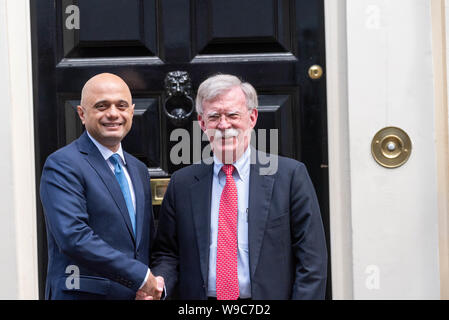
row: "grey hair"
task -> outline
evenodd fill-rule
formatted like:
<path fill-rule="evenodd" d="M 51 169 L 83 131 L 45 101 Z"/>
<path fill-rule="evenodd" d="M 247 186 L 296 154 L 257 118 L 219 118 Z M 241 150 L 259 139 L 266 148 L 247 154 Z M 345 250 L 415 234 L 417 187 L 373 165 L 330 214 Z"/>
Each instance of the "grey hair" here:
<path fill-rule="evenodd" d="M 257 93 L 255 89 L 251 84 L 247 82 L 243 82 L 237 77 L 233 75 L 225 74 L 218 74 L 210 77 L 201 83 L 198 89 L 196 100 L 196 110 L 198 114 L 202 114 L 203 110 L 202 103 L 203 105 L 203 101 L 211 100 L 222 94 L 223 94 L 232 88 L 237 86 L 241 88 L 246 98 L 246 103 L 248 110 L 250 110 L 258 107 L 258 102 Z"/>

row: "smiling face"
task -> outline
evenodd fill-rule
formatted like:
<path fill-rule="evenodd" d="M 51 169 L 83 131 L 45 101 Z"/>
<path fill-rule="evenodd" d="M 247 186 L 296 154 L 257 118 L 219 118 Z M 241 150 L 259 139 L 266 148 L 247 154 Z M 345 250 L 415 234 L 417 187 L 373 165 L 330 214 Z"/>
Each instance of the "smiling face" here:
<path fill-rule="evenodd" d="M 236 86 L 211 100 L 206 100 L 202 102 L 203 112 L 197 116 L 201 127 L 203 131 L 205 131 L 210 141 L 213 152 L 223 163 L 228 164 L 232 163 L 238 160 L 247 149 L 250 141 L 251 134 L 251 130 L 255 125 L 257 120 L 258 112 L 256 108 L 248 110 L 245 95 L 240 87 Z"/>
<path fill-rule="evenodd" d="M 90 79 L 83 88 L 82 94 L 81 105 L 77 107 L 78 114 L 82 122 L 91 136 L 100 143 L 115 153 L 118 149 L 121 141 L 131 129 L 134 107 L 129 88 L 123 80 L 117 76 L 110 74 L 100 74 Z"/>

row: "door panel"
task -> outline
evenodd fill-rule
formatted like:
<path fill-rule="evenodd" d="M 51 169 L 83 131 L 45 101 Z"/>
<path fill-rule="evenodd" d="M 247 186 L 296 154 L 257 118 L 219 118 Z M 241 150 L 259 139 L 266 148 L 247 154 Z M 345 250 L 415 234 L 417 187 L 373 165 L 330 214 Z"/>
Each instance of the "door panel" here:
<path fill-rule="evenodd" d="M 249 53 L 286 52 L 292 51 L 291 39 L 292 39 L 289 14 L 291 2 L 287 1 L 259 0 L 243 1 L 236 0 L 228 1 L 207 1 L 195 0 L 193 6 L 193 33 L 197 37 L 195 54 L 216 54 Z"/>
<path fill-rule="evenodd" d="M 266 141 L 260 141 L 257 138 L 257 149 L 270 153 L 275 153 L 270 148 L 274 142 L 271 142 L 269 130 L 273 128 L 279 128 L 278 133 L 278 152 L 286 157 L 295 158 L 295 154 L 299 152 L 299 142 L 293 134 L 293 103 L 294 99 L 290 94 L 270 95 L 259 94 L 259 115 L 255 129 L 258 133 L 260 129 L 266 129 Z"/>
<path fill-rule="evenodd" d="M 157 37 L 157 29 L 156 0 L 100 0 L 80 1 L 66 0 L 56 2 L 60 16 L 58 20 L 58 31 L 62 31 L 62 41 L 58 44 L 63 46 L 63 58 L 109 57 L 136 56 L 154 56 L 158 52 Z M 81 28 L 66 28 L 67 21 L 72 22 L 66 11 L 72 5 L 76 5 L 79 9 L 79 21 Z"/>
<path fill-rule="evenodd" d="M 132 129 L 123 142 L 123 147 L 146 164 L 153 179 L 169 178 L 172 172 L 188 164 L 170 161 L 170 151 L 179 142 L 169 139 L 175 129 L 182 128 L 192 134 L 198 131 L 195 112 L 182 126 L 174 125 L 163 112 L 167 96 L 164 87 L 164 79 L 168 72 L 178 70 L 187 71 L 192 81 L 193 98 L 200 83 L 209 76 L 218 73 L 232 73 L 254 85 L 259 94 L 259 118 L 256 128 L 257 134 L 263 129 L 278 129 L 278 151 L 280 155 L 297 159 L 305 163 L 316 188 L 329 245 L 328 183 L 327 158 L 327 125 L 325 76 L 318 80 L 308 78 L 308 68 L 315 63 L 325 68 L 324 27 L 324 0 L 190 0 L 30 0 L 33 50 L 37 191 L 43 163 L 49 154 L 77 138 L 84 131 L 76 111 L 83 85 L 91 76 L 103 72 L 111 72 L 120 76 L 129 84 L 136 106 Z M 38 239 L 41 295 L 44 287 L 47 258 L 45 226 L 41 204 L 38 198 Z M 190 163 L 197 159 L 192 141 L 190 141 Z M 76 12 L 74 8 L 79 10 L 79 29 L 75 28 Z M 330 297 L 330 264 L 327 297 Z M 263 150 L 272 151 L 269 142 Z M 155 216 L 160 207 L 155 205 Z M 203 148 L 208 142 L 201 142 Z"/>

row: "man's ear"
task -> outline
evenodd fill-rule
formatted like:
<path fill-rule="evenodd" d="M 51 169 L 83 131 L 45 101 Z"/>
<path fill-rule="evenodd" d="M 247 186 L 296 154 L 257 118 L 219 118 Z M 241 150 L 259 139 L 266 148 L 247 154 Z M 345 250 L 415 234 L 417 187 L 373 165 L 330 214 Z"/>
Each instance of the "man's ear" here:
<path fill-rule="evenodd" d="M 83 125 L 85 124 L 85 112 L 82 106 L 80 105 L 78 105 L 77 108 L 77 112 L 81 120 Z"/>
<path fill-rule="evenodd" d="M 251 128 L 254 128 L 257 122 L 258 114 L 258 110 L 257 108 L 253 108 L 252 110 L 251 108 L 250 114 L 250 118 Z"/>
<path fill-rule="evenodd" d="M 198 114 L 198 120 L 200 127 L 203 132 L 206 132 L 206 127 L 204 119 L 205 118 L 201 115 L 203 114 Z"/>

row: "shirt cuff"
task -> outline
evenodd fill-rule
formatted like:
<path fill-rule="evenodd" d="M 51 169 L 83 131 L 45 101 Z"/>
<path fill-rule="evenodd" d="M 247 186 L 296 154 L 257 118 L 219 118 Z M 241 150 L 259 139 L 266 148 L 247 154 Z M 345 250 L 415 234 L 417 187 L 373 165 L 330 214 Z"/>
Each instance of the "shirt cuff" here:
<path fill-rule="evenodd" d="M 148 268 L 146 275 L 143 282 L 139 288 L 139 290 L 143 288 L 143 287 L 147 281 L 150 274 L 150 269 Z"/>
<path fill-rule="evenodd" d="M 164 287 L 163 292 L 161 298 L 161 300 L 165 300 L 167 297 L 167 293 L 165 284 L 164 282 Z"/>

